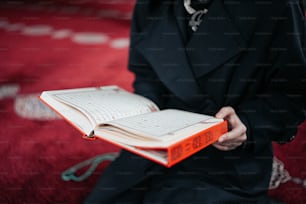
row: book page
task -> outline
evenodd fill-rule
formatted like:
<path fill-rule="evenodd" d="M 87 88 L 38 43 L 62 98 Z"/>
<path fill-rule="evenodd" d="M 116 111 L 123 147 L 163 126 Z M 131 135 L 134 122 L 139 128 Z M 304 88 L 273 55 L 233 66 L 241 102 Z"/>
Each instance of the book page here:
<path fill-rule="evenodd" d="M 66 104 L 60 102 L 53 97 L 43 92 L 40 97 L 40 99 L 58 114 L 64 118 L 70 123 L 72 124 L 80 131 L 85 135 L 89 135 L 94 128 L 95 127 L 83 113 L 72 107 Z"/>
<path fill-rule="evenodd" d="M 136 148 L 138 147 L 131 146 L 124 143 L 116 143 L 116 145 L 129 151 L 137 154 L 161 164 L 166 165 L 168 164 L 168 158 L 167 151 L 163 150 L 151 150 L 145 149 L 147 150 Z M 104 138 L 103 139 L 103 140 L 108 141 L 108 140 Z M 110 141 L 108 142 L 112 143 L 112 141 Z"/>
<path fill-rule="evenodd" d="M 158 144 L 162 146 L 166 146 L 175 141 L 193 134 L 202 130 L 210 127 L 224 120 L 213 118 L 215 117 L 200 114 L 177 110 L 168 109 L 157 112 L 144 114 L 113 121 L 106 123 L 114 127 L 106 126 L 101 126 L 94 131 L 98 134 L 101 133 L 103 134 L 103 129 L 108 132 L 110 131 L 113 132 L 117 131 L 119 134 L 114 134 L 114 139 L 131 145 L 152 146 L 158 146 Z M 123 134 L 124 130 L 127 133 Z"/>
<path fill-rule="evenodd" d="M 143 97 L 126 91 L 116 86 L 107 86 L 109 87 L 104 87 L 87 90 L 71 91 L 60 92 L 52 94 L 56 99 L 62 102 L 70 105 L 74 107 L 84 113 L 90 119 L 93 124 L 98 124 L 117 119 L 131 116 L 150 112 L 158 110 L 158 107 L 151 101 Z"/>

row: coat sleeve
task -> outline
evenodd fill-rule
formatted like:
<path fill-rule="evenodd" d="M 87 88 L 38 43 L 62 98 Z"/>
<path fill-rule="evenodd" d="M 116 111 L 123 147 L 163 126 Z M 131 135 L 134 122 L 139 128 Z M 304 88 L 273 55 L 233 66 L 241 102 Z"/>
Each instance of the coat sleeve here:
<path fill-rule="evenodd" d="M 266 81 L 267 85 L 267 89 L 261 94 L 254 99 L 243 102 L 238 109 L 239 115 L 242 121 L 246 124 L 248 131 L 248 140 L 245 146 L 258 151 L 266 146 L 261 144 L 268 144 L 272 141 L 283 143 L 287 142 L 293 139 L 297 133 L 298 127 L 305 119 L 306 93 L 306 33 L 306 25 L 301 6 L 297 3 L 291 3 L 287 5 L 284 16 L 280 18 L 270 51 L 272 66 L 273 73 L 268 73 Z"/>
<path fill-rule="evenodd" d="M 158 107 L 162 109 L 164 105 L 163 104 L 163 97 L 166 97 L 167 93 L 167 89 L 163 86 L 159 78 L 150 65 L 144 57 L 138 53 L 135 47 L 139 40 L 143 40 L 144 36 L 148 34 L 143 31 L 146 24 L 147 19 L 149 19 L 150 13 L 154 8 L 154 4 L 158 4 L 158 1 L 154 2 L 138 0 L 135 6 L 133 14 L 132 21 L 130 37 L 130 43 L 129 58 L 128 67 L 131 72 L 135 74 L 135 79 L 133 85 L 135 93 L 142 95 L 150 99 L 157 104 Z"/>

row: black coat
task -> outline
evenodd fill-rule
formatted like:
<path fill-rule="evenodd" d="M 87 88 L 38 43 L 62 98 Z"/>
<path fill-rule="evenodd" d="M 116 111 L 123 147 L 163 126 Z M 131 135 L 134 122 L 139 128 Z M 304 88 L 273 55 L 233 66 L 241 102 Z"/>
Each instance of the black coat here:
<path fill-rule="evenodd" d="M 209 147 L 168 170 L 129 153 L 125 152 L 106 170 L 88 200 L 114 203 L 114 198 L 124 201 L 136 203 L 136 195 L 141 195 L 148 190 L 148 184 L 152 190 L 146 195 L 146 200 L 171 203 L 168 198 L 171 194 L 173 203 L 177 202 L 169 191 L 162 187 L 170 186 L 178 199 L 193 202 L 181 192 L 186 188 L 190 189 L 204 185 L 206 190 L 193 192 L 195 203 L 221 202 L 225 201 L 242 202 L 264 202 L 270 178 L 272 155 L 271 141 L 283 143 L 293 139 L 299 125 L 304 119 L 303 111 L 306 103 L 306 27 L 301 7 L 295 0 L 266 0 L 262 1 L 248 0 L 235 1 L 229 0 L 213 0 L 208 13 L 204 18 L 198 30 L 189 37 L 182 9 L 182 0 L 175 1 L 139 0 L 136 5 L 132 23 L 129 68 L 136 76 L 134 84 L 135 92 L 145 96 L 156 102 L 160 108 L 177 108 L 207 114 L 215 114 L 222 106 L 232 106 L 247 128 L 247 143 L 233 151 L 225 152 Z"/>

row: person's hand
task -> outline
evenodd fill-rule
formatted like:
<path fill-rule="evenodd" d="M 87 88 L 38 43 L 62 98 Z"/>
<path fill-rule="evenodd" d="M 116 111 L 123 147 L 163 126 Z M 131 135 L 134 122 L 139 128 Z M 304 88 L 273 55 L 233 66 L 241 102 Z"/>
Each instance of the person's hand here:
<path fill-rule="evenodd" d="M 241 145 L 246 141 L 247 137 L 246 133 L 247 129 L 246 127 L 241 121 L 233 108 L 228 106 L 229 107 L 224 107 L 220 109 L 218 113 L 214 116 L 217 118 L 221 118 L 228 121 L 229 127 L 229 132 L 226 133 L 221 136 L 218 140 L 218 141 L 213 144 L 214 147 L 220 150 L 225 151 L 233 150 L 240 146 Z"/>

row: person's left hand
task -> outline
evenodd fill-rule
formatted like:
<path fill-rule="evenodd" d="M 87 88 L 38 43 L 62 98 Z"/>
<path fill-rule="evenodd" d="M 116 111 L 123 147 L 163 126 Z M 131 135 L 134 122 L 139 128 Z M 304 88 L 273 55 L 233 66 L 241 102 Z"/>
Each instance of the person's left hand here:
<path fill-rule="evenodd" d="M 246 127 L 241 121 L 233 108 L 228 106 L 229 107 L 224 107 L 220 109 L 218 113 L 214 116 L 217 118 L 221 118 L 228 121 L 229 125 L 229 132 L 226 133 L 221 136 L 218 140 L 218 141 L 213 144 L 214 147 L 220 150 L 225 151 L 233 150 L 240 146 L 241 145 L 246 141 L 247 137 L 246 133 L 247 129 Z"/>

